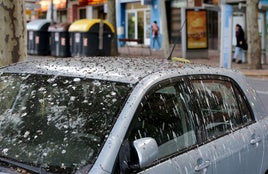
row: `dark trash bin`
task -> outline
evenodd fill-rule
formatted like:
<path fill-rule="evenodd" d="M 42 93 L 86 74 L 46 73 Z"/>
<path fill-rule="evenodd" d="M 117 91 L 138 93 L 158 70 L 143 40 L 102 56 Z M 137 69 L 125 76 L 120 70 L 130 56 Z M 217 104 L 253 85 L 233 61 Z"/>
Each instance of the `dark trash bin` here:
<path fill-rule="evenodd" d="M 51 55 L 57 57 L 68 57 L 70 56 L 70 52 L 69 33 L 68 31 L 70 24 L 66 23 L 60 23 L 58 24 L 57 24 L 49 26 L 48 30 L 50 33 L 50 47 Z"/>
<path fill-rule="evenodd" d="M 34 20 L 28 23 L 27 24 L 27 52 L 28 54 L 37 55 L 46 55 L 50 54 L 50 50 L 49 37 L 48 27 L 50 26 L 51 21 L 43 19 L 37 19 L 39 20 Z"/>
<path fill-rule="evenodd" d="M 85 19 L 81 19 L 71 24 L 69 28 L 70 38 L 70 46 L 71 56 L 75 57 L 76 56 L 110 56 L 111 50 L 111 41 L 114 33 L 114 29 L 110 23 L 104 20 L 98 19 L 91 19 L 93 20 Z"/>

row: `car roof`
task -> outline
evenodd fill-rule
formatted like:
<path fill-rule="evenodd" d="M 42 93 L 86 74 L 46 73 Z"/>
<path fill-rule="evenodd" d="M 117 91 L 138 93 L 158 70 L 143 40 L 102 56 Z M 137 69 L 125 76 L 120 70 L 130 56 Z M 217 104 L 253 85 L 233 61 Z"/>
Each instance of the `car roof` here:
<path fill-rule="evenodd" d="M 204 69 L 209 69 L 215 73 L 223 71 L 223 68 L 219 71 L 214 68 L 202 65 L 190 64 L 192 63 L 175 62 L 169 61 L 165 59 L 149 58 L 142 58 L 110 57 L 84 57 L 80 58 L 38 58 L 36 59 L 32 58 L 29 60 L 17 63 L 1 68 L 0 72 L 17 73 L 43 74 L 46 75 L 69 76 L 78 77 L 89 78 L 103 80 L 107 80 L 121 82 L 134 84 L 136 83 L 146 76 L 157 72 L 166 73 L 171 71 L 175 71 L 177 73 L 187 74 L 196 71 L 197 73 Z"/>

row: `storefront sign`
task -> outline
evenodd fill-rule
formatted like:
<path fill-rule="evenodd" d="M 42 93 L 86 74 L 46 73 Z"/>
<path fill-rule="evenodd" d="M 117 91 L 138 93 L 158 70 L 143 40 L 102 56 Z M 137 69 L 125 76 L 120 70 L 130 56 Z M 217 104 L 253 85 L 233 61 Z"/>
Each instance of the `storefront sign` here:
<path fill-rule="evenodd" d="M 51 4 L 51 0 L 42 0 L 36 3 L 38 4 L 42 7 L 40 7 L 41 11 L 47 11 L 49 8 Z M 65 9 L 66 7 L 66 0 L 53 0 L 53 3 L 56 7 L 56 9 Z"/>
<path fill-rule="evenodd" d="M 205 10 L 199 10 L 187 9 L 186 12 L 186 24 L 187 30 L 186 28 L 187 34 L 187 49 L 206 49 L 208 48 L 207 29 L 207 11 Z"/>
<path fill-rule="evenodd" d="M 107 2 L 107 0 L 79 0 L 79 5 L 92 5 L 99 4 L 103 4 Z"/>
<path fill-rule="evenodd" d="M 107 0 L 88 0 L 88 4 L 90 5 L 99 4 L 103 4 L 107 2 Z"/>

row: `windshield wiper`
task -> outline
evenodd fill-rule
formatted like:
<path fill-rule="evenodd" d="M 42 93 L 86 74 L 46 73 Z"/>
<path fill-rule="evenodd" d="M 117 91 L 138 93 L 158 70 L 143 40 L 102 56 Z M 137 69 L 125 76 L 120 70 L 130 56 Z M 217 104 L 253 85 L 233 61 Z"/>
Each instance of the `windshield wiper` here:
<path fill-rule="evenodd" d="M 48 172 L 44 170 L 43 169 L 43 168 L 36 167 L 29 165 L 19 162 L 14 161 L 6 158 L 0 157 L 0 162 L 7 163 L 7 164 L 15 166 L 29 171 L 32 172 L 40 174 L 48 174 Z"/>

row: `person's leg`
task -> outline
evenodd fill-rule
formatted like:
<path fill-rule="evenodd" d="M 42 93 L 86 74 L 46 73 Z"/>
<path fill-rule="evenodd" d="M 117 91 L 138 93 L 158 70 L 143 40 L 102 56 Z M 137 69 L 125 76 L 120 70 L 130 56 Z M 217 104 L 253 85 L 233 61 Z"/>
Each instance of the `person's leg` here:
<path fill-rule="evenodd" d="M 245 60 L 244 55 L 244 50 L 241 48 L 239 48 L 239 54 L 240 60 L 236 63 L 242 63 L 243 62 L 244 64 Z"/>
<path fill-rule="evenodd" d="M 153 39 L 152 42 L 152 49 L 154 49 L 155 39 L 155 37 L 151 38 Z"/>
<path fill-rule="evenodd" d="M 159 39 L 160 38 L 156 37 L 159 50 L 161 48 L 160 45 Z"/>
<path fill-rule="evenodd" d="M 233 60 L 231 61 L 235 62 L 238 56 L 239 52 L 239 47 L 235 47 L 235 52 L 233 56 Z"/>

